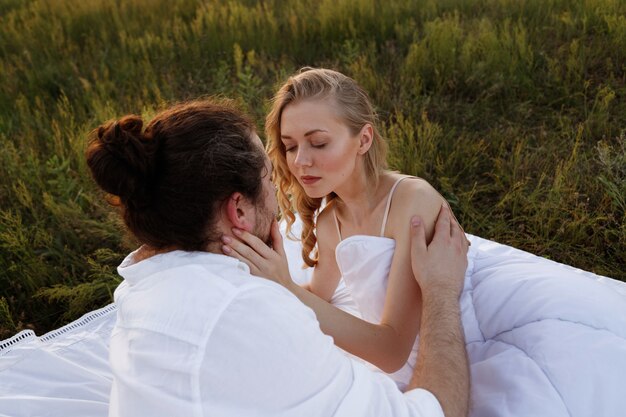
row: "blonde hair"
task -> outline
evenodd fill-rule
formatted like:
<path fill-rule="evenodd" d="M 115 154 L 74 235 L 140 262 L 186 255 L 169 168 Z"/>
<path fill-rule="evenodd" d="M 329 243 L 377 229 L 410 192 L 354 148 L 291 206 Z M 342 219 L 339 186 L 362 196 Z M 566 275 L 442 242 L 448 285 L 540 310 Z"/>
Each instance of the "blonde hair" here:
<path fill-rule="evenodd" d="M 273 98 L 272 107 L 266 119 L 265 129 L 268 142 L 267 150 L 274 167 L 274 177 L 278 190 L 278 201 L 281 211 L 287 222 L 287 233 L 295 221 L 294 211 L 298 213 L 303 223 L 301 239 L 303 245 L 302 256 L 306 265 L 314 267 L 317 263 L 317 253 L 310 256 L 318 241 L 314 232 L 316 215 L 324 198 L 309 198 L 294 176 L 290 172 L 287 164 L 285 147 L 281 140 L 280 122 L 284 108 L 291 103 L 309 99 L 333 99 L 352 135 L 357 135 L 366 124 L 371 124 L 373 131 L 373 143 L 365 155 L 364 168 L 367 178 L 376 187 L 381 173 L 386 167 L 387 146 L 377 128 L 377 116 L 366 91 L 352 79 L 336 71 L 325 69 L 302 68 L 300 72 L 292 76 L 282 85 Z M 333 192 L 325 197 L 328 204 L 337 197 Z"/>

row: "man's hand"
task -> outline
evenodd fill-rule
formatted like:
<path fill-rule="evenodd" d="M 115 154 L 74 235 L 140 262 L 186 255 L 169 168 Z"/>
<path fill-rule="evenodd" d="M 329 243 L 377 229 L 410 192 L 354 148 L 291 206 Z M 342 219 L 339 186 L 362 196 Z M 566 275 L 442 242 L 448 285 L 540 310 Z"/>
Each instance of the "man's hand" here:
<path fill-rule="evenodd" d="M 418 216 L 414 216 L 411 220 L 411 262 L 414 275 L 422 291 L 424 297 L 428 297 L 432 291 L 436 292 L 436 297 L 451 296 L 458 300 L 463 287 L 464 275 L 467 265 L 468 242 L 464 233 L 452 215 L 447 204 L 442 204 L 435 227 L 435 233 L 430 244 L 426 244 L 424 225 Z"/>
<path fill-rule="evenodd" d="M 435 228 L 435 234 L 430 245 L 426 245 L 424 227 L 419 218 L 412 218 L 411 253 L 413 272 L 422 292 L 422 315 L 421 320 L 418 358 L 409 389 L 422 388 L 431 392 L 439 401 L 446 417 L 466 417 L 469 409 L 469 369 L 461 320 L 459 298 L 462 291 L 467 261 L 468 242 L 463 232 L 452 216 L 449 208 L 444 205 L 440 211 Z"/>

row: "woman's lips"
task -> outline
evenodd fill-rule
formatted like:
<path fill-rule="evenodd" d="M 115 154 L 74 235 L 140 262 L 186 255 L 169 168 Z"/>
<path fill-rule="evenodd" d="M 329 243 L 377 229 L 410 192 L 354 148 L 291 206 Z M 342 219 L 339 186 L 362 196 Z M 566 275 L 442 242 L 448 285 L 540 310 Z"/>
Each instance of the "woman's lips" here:
<path fill-rule="evenodd" d="M 315 183 L 321 179 L 321 177 L 307 176 L 302 176 L 301 179 L 302 183 L 306 185 L 310 185 Z"/>

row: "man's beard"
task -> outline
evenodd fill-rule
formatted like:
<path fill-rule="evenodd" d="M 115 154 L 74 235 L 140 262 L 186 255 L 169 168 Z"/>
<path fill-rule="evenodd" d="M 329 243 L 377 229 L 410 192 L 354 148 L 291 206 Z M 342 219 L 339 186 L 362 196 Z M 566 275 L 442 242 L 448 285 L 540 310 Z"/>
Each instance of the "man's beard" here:
<path fill-rule="evenodd" d="M 276 215 L 269 210 L 265 205 L 261 206 L 257 206 L 256 213 L 256 224 L 254 229 L 253 234 L 263 241 L 268 247 L 272 248 L 271 229 L 272 222 L 276 216 Z"/>

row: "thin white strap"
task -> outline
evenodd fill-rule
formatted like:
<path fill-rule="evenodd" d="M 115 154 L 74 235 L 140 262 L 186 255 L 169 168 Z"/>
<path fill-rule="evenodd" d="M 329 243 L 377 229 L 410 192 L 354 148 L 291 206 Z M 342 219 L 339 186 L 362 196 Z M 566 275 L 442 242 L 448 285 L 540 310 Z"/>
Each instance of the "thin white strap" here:
<path fill-rule="evenodd" d="M 333 215 L 337 231 L 339 239 L 340 242 L 342 239 L 342 238 L 338 221 L 336 213 L 335 207 L 333 207 Z"/>
<path fill-rule="evenodd" d="M 381 228 L 380 236 L 384 238 L 384 233 L 389 212 L 392 199 L 392 197 L 396 188 L 401 181 L 407 178 L 409 178 L 409 176 L 405 176 L 400 178 L 393 184 L 393 185 L 389 193 L 382 223 Z"/>

